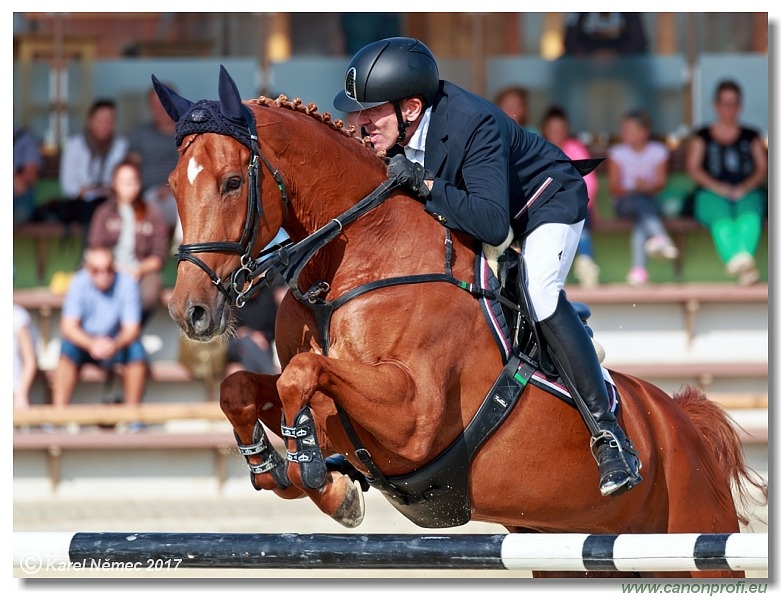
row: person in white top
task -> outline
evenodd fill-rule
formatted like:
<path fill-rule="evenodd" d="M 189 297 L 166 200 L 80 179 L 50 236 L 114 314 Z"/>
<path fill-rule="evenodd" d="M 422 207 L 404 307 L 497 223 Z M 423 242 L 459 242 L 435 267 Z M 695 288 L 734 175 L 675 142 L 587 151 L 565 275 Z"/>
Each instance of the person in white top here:
<path fill-rule="evenodd" d="M 621 123 L 621 142 L 609 148 L 607 166 L 610 192 L 613 199 L 616 216 L 631 219 L 634 223 L 631 239 L 631 256 L 632 264 L 627 277 L 628 284 L 642 285 L 648 282 L 646 257 L 669 259 L 677 258 L 678 250 L 670 239 L 661 220 L 661 212 L 657 203 L 657 195 L 666 187 L 669 152 L 662 143 L 650 139 L 651 131 L 650 119 L 645 112 L 637 110 L 626 114 Z"/>
<path fill-rule="evenodd" d="M 38 369 L 35 338 L 33 327 L 29 313 L 21 306 L 14 304 L 13 311 L 14 344 L 13 359 L 13 389 L 14 409 L 26 409 L 29 405 L 29 393 L 36 376 Z"/>
<path fill-rule="evenodd" d="M 82 225 L 86 234 L 94 211 L 110 194 L 114 169 L 127 155 L 129 146 L 127 139 L 116 134 L 116 105 L 112 99 L 98 99 L 93 102 L 88 111 L 86 125 L 83 132 L 69 137 L 66 141 L 60 161 L 60 186 L 63 194 L 74 207 L 72 211 L 74 219 Z"/>

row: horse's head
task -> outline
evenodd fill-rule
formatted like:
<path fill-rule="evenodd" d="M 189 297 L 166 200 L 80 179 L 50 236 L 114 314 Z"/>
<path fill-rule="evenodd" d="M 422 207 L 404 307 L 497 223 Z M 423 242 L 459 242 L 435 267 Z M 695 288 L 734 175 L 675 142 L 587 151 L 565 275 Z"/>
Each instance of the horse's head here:
<path fill-rule="evenodd" d="M 245 285 L 248 269 L 263 248 L 279 232 L 284 214 L 284 184 L 259 151 L 253 112 L 242 102 L 236 84 L 222 67 L 219 82 L 219 101 L 202 100 L 194 103 L 176 94 L 152 76 L 156 92 L 167 112 L 176 123 L 176 142 L 180 155 L 178 163 L 169 176 L 169 184 L 176 199 L 182 227 L 182 244 L 177 255 L 179 261 L 176 284 L 169 306 L 171 316 L 189 338 L 204 340 L 226 333 L 230 320 L 230 305 Z M 261 176 L 264 164 L 271 176 Z"/>

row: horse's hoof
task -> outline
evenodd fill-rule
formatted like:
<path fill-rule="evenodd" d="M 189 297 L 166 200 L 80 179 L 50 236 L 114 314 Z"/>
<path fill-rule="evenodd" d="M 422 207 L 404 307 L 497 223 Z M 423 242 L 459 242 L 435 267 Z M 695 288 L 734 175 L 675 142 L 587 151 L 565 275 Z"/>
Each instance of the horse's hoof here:
<path fill-rule="evenodd" d="M 345 494 L 341 503 L 335 512 L 331 515 L 333 519 L 342 525 L 348 528 L 354 528 L 358 526 L 362 523 L 365 513 L 365 506 L 362 489 L 359 483 L 351 480 L 345 476 L 348 483 Z"/>

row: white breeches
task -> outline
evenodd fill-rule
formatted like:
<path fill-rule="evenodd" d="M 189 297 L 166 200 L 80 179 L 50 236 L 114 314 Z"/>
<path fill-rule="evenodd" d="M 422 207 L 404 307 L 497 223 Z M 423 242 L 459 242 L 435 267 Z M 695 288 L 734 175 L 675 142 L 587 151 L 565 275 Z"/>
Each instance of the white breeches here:
<path fill-rule="evenodd" d="M 551 316 L 554 312 L 558 303 L 559 293 L 563 288 L 576 253 L 584 221 L 573 224 L 563 224 L 555 223 L 543 224 L 530 233 L 523 243 L 522 253 L 526 267 L 528 289 L 535 321 L 540 322 Z"/>

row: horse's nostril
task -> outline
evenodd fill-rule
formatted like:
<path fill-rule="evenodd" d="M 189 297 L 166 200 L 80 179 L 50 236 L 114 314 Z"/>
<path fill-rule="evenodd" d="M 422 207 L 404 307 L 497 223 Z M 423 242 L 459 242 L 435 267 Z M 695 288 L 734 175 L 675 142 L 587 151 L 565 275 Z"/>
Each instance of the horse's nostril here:
<path fill-rule="evenodd" d="M 190 308 L 189 314 L 191 322 L 198 321 L 202 320 L 206 311 L 201 305 L 197 305 Z"/>
<path fill-rule="evenodd" d="M 208 330 L 211 324 L 211 320 L 208 312 L 202 305 L 193 305 L 187 310 L 186 319 L 193 331 L 197 334 L 202 334 Z"/>

